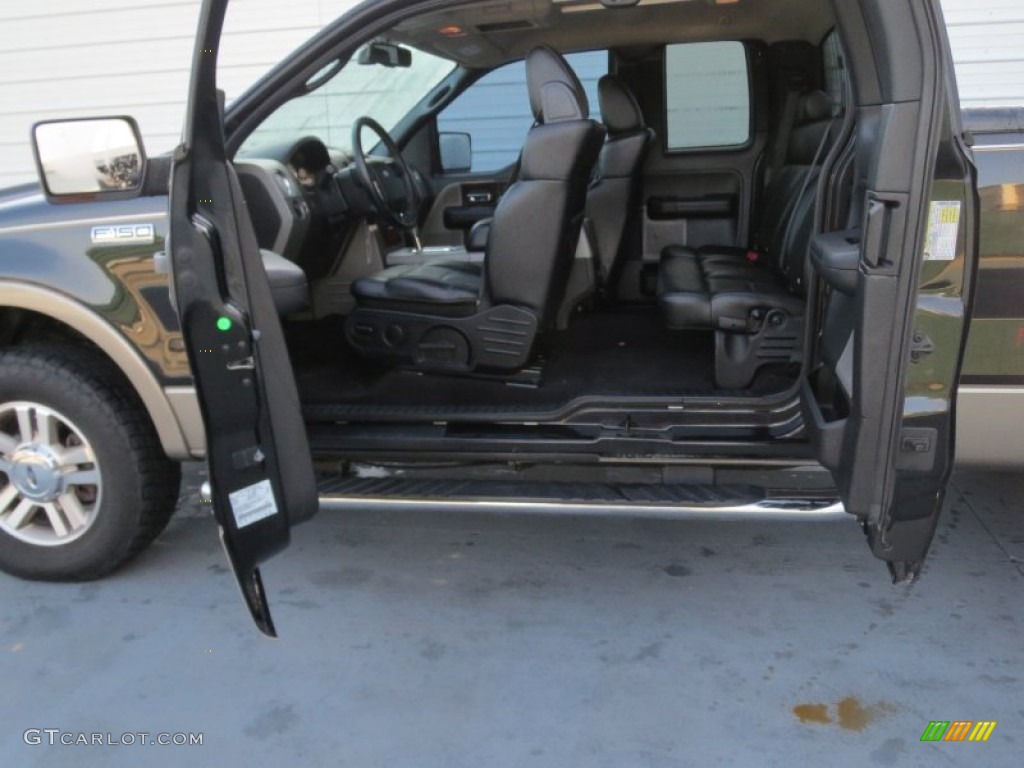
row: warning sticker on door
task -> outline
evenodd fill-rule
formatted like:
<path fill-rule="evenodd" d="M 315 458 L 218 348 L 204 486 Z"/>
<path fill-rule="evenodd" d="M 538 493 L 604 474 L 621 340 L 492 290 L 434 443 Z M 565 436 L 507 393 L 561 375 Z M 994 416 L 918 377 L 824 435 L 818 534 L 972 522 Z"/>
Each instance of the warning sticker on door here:
<path fill-rule="evenodd" d="M 960 219 L 962 205 L 961 201 L 932 201 L 930 209 L 929 220 L 924 255 L 924 260 L 945 261 L 953 261 L 956 257 Z"/>
<path fill-rule="evenodd" d="M 273 515 L 278 512 L 270 481 L 267 479 L 260 482 L 238 490 L 229 494 L 229 501 L 238 528 L 243 528 Z"/>

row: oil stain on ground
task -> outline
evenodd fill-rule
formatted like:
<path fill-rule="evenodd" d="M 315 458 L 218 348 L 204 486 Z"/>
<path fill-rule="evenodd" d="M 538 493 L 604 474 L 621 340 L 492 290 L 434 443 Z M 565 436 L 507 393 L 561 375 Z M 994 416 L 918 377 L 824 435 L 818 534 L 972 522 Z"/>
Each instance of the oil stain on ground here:
<path fill-rule="evenodd" d="M 793 707 L 793 713 L 804 723 L 817 723 L 824 724 L 831 723 L 832 719 L 828 714 L 828 707 L 824 704 L 803 704 Z"/>
<path fill-rule="evenodd" d="M 836 703 L 834 718 L 829 712 L 829 706 L 825 704 L 801 704 L 793 707 L 793 714 L 803 723 L 827 724 L 836 722 L 841 729 L 853 731 L 862 731 L 874 722 L 880 715 L 894 711 L 895 707 L 889 703 L 883 702 L 870 706 L 865 706 L 855 697 L 847 697 Z"/>

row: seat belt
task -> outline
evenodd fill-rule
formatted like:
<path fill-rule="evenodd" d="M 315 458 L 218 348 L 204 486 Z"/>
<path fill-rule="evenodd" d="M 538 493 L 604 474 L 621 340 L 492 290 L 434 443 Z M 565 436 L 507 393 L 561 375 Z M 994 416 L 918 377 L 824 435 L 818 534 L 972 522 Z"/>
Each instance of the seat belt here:
<path fill-rule="evenodd" d="M 800 190 L 796 198 L 797 202 L 803 196 L 817 167 L 822 154 L 830 136 L 832 128 L 836 120 L 832 118 L 828 123 L 824 131 L 810 166 L 804 177 Z"/>
<path fill-rule="evenodd" d="M 768 152 L 769 166 L 765 172 L 762 193 L 766 190 L 771 181 L 785 163 L 789 142 L 796 120 L 800 97 L 805 89 L 801 78 L 791 78 L 789 87 L 787 91 L 780 122 L 774 141 Z M 746 254 L 746 259 L 753 263 L 761 261 L 763 245 L 755 240 L 750 245 Z"/>
<path fill-rule="evenodd" d="M 789 141 L 796 119 L 799 102 L 802 91 L 791 87 L 787 92 L 779 128 L 769 156 L 769 165 L 765 179 L 765 186 L 774 177 L 785 161 Z"/>
<path fill-rule="evenodd" d="M 799 213 L 800 202 L 809 185 L 812 178 L 817 170 L 819 161 L 830 136 L 836 118 L 832 118 L 827 125 L 817 148 L 811 164 L 804 176 L 800 189 L 794 200 L 794 206 L 790 214 L 790 221 L 788 222 L 782 248 L 778 257 L 781 261 L 783 254 L 787 253 L 790 246 L 793 225 Z"/>

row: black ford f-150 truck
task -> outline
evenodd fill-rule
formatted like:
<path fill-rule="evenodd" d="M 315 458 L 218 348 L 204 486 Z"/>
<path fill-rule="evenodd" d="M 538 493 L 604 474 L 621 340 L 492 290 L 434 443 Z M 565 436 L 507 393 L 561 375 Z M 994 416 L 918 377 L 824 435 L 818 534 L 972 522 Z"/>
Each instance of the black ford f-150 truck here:
<path fill-rule="evenodd" d="M 330 24 L 225 109 L 217 87 L 218 47 L 228 0 L 206 0 L 202 8 L 183 141 L 171 156 L 146 158 L 130 118 L 39 123 L 33 135 L 42 183 L 0 192 L 0 568 L 28 578 L 96 578 L 119 566 L 158 535 L 173 510 L 181 460 L 208 461 L 211 502 L 233 567 L 257 626 L 274 634 L 257 566 L 288 543 L 289 529 L 318 511 L 375 505 L 665 515 L 851 516 L 897 581 L 915 578 L 929 549 L 953 462 L 1013 466 L 1024 456 L 1024 275 L 1020 112 L 996 109 L 962 116 L 938 0 L 752 0 L 639 4 L 632 0 L 379 0 L 362 4 Z M 510 155 L 485 151 L 478 133 L 495 112 L 496 99 L 522 102 L 526 121 L 491 124 L 517 147 Z"/>

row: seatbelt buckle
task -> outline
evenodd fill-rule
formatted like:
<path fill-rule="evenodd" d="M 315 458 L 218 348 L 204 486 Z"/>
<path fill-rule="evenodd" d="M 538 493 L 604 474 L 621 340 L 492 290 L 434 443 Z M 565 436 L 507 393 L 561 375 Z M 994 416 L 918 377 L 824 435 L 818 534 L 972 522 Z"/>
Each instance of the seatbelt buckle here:
<path fill-rule="evenodd" d="M 762 255 L 756 250 L 748 250 L 746 254 L 746 260 L 752 263 L 756 263 L 760 260 Z"/>

